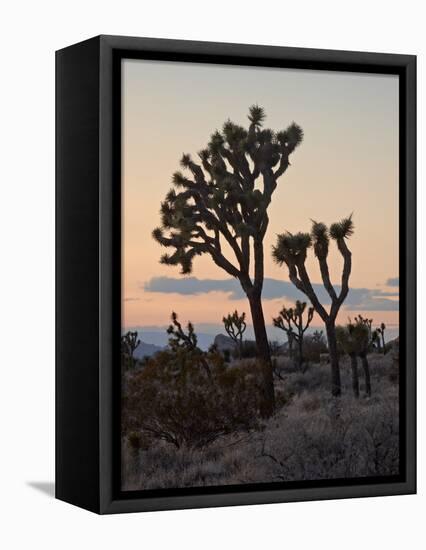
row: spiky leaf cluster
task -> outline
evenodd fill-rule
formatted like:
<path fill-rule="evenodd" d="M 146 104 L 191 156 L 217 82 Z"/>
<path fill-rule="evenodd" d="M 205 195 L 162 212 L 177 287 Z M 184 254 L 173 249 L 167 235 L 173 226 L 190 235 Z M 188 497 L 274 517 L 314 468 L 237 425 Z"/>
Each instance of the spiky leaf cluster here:
<path fill-rule="evenodd" d="M 337 241 L 348 238 L 352 236 L 354 232 L 354 225 L 352 219 L 352 214 L 338 222 L 331 224 L 329 232 L 331 238 Z"/>
<path fill-rule="evenodd" d="M 228 120 L 220 130 L 213 133 L 206 148 L 198 152 L 199 162 L 195 162 L 189 154 L 183 154 L 180 164 L 187 174 L 178 171 L 172 176 L 173 187 L 167 194 L 161 205 L 161 226 L 153 231 L 152 236 L 162 246 L 173 249 L 173 253 L 166 253 L 161 258 L 161 263 L 168 265 L 179 265 L 183 274 L 191 273 L 195 256 L 207 253 L 211 255 L 216 264 L 233 276 L 238 277 L 249 272 L 249 239 L 262 241 L 268 225 L 267 209 L 279 178 L 289 166 L 289 156 L 303 140 L 303 130 L 293 122 L 286 130 L 276 133 L 262 127 L 265 117 L 264 109 L 254 104 L 249 110 L 250 128 L 246 129 Z M 232 248 L 236 261 L 225 258 L 222 248 L 224 241 Z M 256 183 L 260 177 L 260 186 Z"/>
<path fill-rule="evenodd" d="M 315 254 L 317 258 L 325 258 L 328 256 L 329 246 L 329 240 L 330 240 L 328 228 L 324 223 L 320 222 L 313 221 L 311 232 L 312 240 Z"/>
<path fill-rule="evenodd" d="M 305 261 L 307 251 L 312 245 L 312 240 L 310 234 L 301 232 L 294 234 L 286 231 L 284 234 L 278 235 L 277 243 L 273 248 L 272 254 L 275 261 L 280 265 L 284 263 L 289 264 L 297 264 L 300 260 Z"/>

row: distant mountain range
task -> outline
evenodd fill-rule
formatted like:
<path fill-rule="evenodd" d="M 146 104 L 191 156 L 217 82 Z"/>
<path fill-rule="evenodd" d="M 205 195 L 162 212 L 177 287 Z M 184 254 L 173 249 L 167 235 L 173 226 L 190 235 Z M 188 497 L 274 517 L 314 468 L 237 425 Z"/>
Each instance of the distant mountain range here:
<path fill-rule="evenodd" d="M 159 327 L 157 331 L 153 326 L 146 330 L 142 327 L 129 328 L 129 330 L 137 330 L 141 343 L 135 353 L 136 357 L 141 358 L 147 356 L 151 356 L 157 352 L 167 347 L 169 336 L 164 328 Z M 227 338 L 220 329 L 224 327 L 218 326 L 207 327 L 212 333 L 196 331 L 198 341 L 198 345 L 203 351 L 207 351 L 210 346 L 214 343 L 216 337 L 220 338 L 223 344 Z M 276 340 L 285 347 L 288 343 L 285 335 L 277 329 L 274 331 L 272 327 L 267 327 L 270 339 Z M 389 327 L 386 331 L 385 335 L 386 341 L 393 340 L 399 333 L 398 329 Z M 254 340 L 254 335 L 249 328 L 245 334 L 245 340 Z M 319 328 L 317 327 L 309 328 L 308 333 Z M 214 328 L 217 331 L 213 332 Z"/>
<path fill-rule="evenodd" d="M 145 357 L 150 357 L 156 353 L 164 349 L 164 347 L 159 346 L 141 341 L 140 344 L 137 349 L 136 349 L 134 354 L 136 358 L 141 359 Z"/>
<path fill-rule="evenodd" d="M 147 331 L 142 328 L 129 329 L 138 331 L 138 336 L 141 340 L 141 343 L 137 350 L 136 354 L 139 358 L 139 350 L 144 348 L 146 346 L 154 346 L 154 348 L 158 348 L 153 353 L 168 346 L 169 335 L 166 332 L 166 330 L 151 331 Z M 206 351 L 214 341 L 215 334 L 201 333 L 197 332 L 198 345 L 202 350 Z M 145 353 L 141 356 L 148 355 L 149 354 Z"/>

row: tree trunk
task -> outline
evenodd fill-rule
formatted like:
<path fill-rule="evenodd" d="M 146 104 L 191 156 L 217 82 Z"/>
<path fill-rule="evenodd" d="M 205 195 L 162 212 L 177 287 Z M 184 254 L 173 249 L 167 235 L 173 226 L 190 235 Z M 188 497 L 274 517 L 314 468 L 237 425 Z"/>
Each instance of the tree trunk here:
<path fill-rule="evenodd" d="M 367 396 L 371 397 L 371 385 L 370 372 L 369 365 L 367 357 L 367 355 L 363 353 L 361 356 L 361 360 L 364 372 L 365 382 L 365 388 Z"/>
<path fill-rule="evenodd" d="M 340 370 L 336 336 L 334 322 L 326 323 L 326 328 L 328 344 L 329 355 L 330 357 L 331 375 L 332 388 L 331 391 L 333 397 L 339 397 L 341 394 L 341 389 Z"/>
<path fill-rule="evenodd" d="M 260 295 L 253 294 L 249 297 L 249 301 L 259 360 L 261 364 L 263 376 L 263 404 L 261 412 L 261 416 L 268 418 L 273 414 L 275 407 L 275 398 L 273 378 L 273 370 L 268 339 L 265 324 L 261 300 Z"/>
<path fill-rule="evenodd" d="M 289 338 L 288 336 L 288 341 L 289 357 L 292 361 L 293 357 L 293 338 L 291 335 Z"/>
<path fill-rule="evenodd" d="M 358 364 L 357 355 L 351 352 L 350 357 L 351 362 L 352 378 L 352 385 L 353 393 L 355 398 L 359 398 L 359 385 L 358 368 Z"/>
<path fill-rule="evenodd" d="M 302 370 L 303 365 L 303 342 L 302 337 L 299 336 L 298 347 L 298 368 L 301 372 L 303 369 Z"/>

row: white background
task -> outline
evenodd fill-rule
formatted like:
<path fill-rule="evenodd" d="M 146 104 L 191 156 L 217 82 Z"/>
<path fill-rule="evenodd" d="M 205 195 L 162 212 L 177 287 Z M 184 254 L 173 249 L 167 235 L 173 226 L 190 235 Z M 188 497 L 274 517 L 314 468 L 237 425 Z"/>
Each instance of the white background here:
<path fill-rule="evenodd" d="M 154 513 L 99 517 L 51 498 L 40 486 L 49 488 L 54 476 L 54 50 L 101 33 L 143 36 L 418 54 L 418 93 L 419 209 L 425 206 L 424 180 L 425 118 L 423 97 L 425 93 L 425 18 L 421 1 L 305 1 L 301 0 L 285 1 L 178 0 L 146 2 L 96 0 L 16 1 L 2 4 L 0 20 L 1 59 L 0 116 L 1 161 L 0 168 L 0 310 L 1 318 L 0 424 L 0 544 L 4 549 L 25 548 L 75 548 L 220 549 L 314 548 L 318 549 L 425 548 L 424 447 L 424 402 L 419 398 L 419 496 L 411 496 Z M 424 235 L 426 228 L 425 218 L 419 216 L 419 273 L 425 273 Z M 419 350 L 419 389 L 424 389 L 424 348 Z M 419 305 L 426 306 L 424 285 L 420 276 Z M 419 314 L 419 339 L 422 344 L 424 313 Z"/>

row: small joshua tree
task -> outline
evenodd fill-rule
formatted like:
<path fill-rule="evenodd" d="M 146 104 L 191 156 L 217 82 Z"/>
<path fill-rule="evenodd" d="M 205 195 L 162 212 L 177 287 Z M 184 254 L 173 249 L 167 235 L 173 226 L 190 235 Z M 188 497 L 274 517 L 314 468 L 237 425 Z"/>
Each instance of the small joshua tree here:
<path fill-rule="evenodd" d="M 136 358 L 134 357 L 134 353 L 139 346 L 140 342 L 137 331 L 129 331 L 121 336 L 121 352 L 125 362 L 130 368 L 134 368 L 136 364 Z"/>
<path fill-rule="evenodd" d="M 358 349 L 356 339 L 354 338 L 353 329 L 353 324 L 349 324 L 344 327 L 340 326 L 336 326 L 336 337 L 338 344 L 338 346 L 342 352 L 347 354 L 350 358 L 351 363 L 352 383 L 352 388 L 354 397 L 359 398 L 359 387 L 358 364 Z"/>
<path fill-rule="evenodd" d="M 373 343 L 373 331 L 372 327 L 373 319 L 364 318 L 360 313 L 359 315 L 355 317 L 355 322 L 364 324 L 367 328 L 368 332 L 369 347 L 371 347 Z"/>
<path fill-rule="evenodd" d="M 225 317 L 223 317 L 223 321 L 225 329 L 230 338 L 234 341 L 238 355 L 239 359 L 241 359 L 242 351 L 242 347 L 243 335 L 246 329 L 245 315 L 244 311 L 241 316 L 239 315 L 237 309 L 231 314 L 229 314 Z"/>
<path fill-rule="evenodd" d="M 180 266 L 182 275 L 192 273 L 194 257 L 208 255 L 216 265 L 238 280 L 249 301 L 258 355 L 262 368 L 264 402 L 261 415 L 268 417 L 273 413 L 275 400 L 271 359 L 261 299 L 264 277 L 264 248 L 263 243 L 269 224 L 268 209 L 279 180 L 290 166 L 289 157 L 303 140 L 303 130 L 293 122 L 287 129 L 277 132 L 262 127 L 265 119 L 265 111 L 260 107 L 254 104 L 249 110 L 249 124 L 248 130 L 228 120 L 220 131 L 213 133 L 207 147 L 198 153 L 200 161 L 196 162 L 186 153 L 181 160 L 181 166 L 189 172 L 189 177 L 180 172 L 173 174 L 174 188 L 169 191 L 161 205 L 161 226 L 153 230 L 153 237 L 160 245 L 173 250 L 171 254 L 164 254 L 160 261 L 165 265 Z"/>
<path fill-rule="evenodd" d="M 371 396 L 371 381 L 369 364 L 368 359 L 368 353 L 372 348 L 373 342 L 372 319 L 363 318 L 360 314 L 355 319 L 355 325 L 358 327 L 364 327 L 364 331 L 358 330 L 358 337 L 360 341 L 360 345 L 358 353 L 363 367 L 365 380 L 365 389 L 367 396 Z"/>
<path fill-rule="evenodd" d="M 372 330 L 371 341 L 373 350 L 379 352 L 377 353 L 381 353 L 380 337 L 378 332 L 377 329 L 373 329 L 375 330 Z"/>
<path fill-rule="evenodd" d="M 173 311 L 171 316 L 172 322 L 169 326 L 166 332 L 170 335 L 169 340 L 169 345 L 172 350 L 176 351 L 183 348 L 189 351 L 193 351 L 198 349 L 197 344 L 197 337 L 195 333 L 194 327 L 191 322 L 188 322 L 187 327 L 187 334 L 183 329 L 181 324 L 178 320 L 178 315 Z"/>
<path fill-rule="evenodd" d="M 338 343 L 342 350 L 349 355 L 351 361 L 352 381 L 352 388 L 355 397 L 359 399 L 359 386 L 358 363 L 358 357 L 361 356 L 368 346 L 368 327 L 362 323 L 352 323 L 351 321 L 344 327 L 340 326 L 336 328 L 336 335 Z M 366 392 L 369 396 L 371 393 L 371 387 L 367 388 L 367 376 L 366 379 Z M 368 374 L 368 386 L 370 385 L 370 380 Z"/>
<path fill-rule="evenodd" d="M 315 330 L 312 334 L 312 340 L 316 343 L 322 343 L 323 339 L 323 331 L 317 330 Z"/>
<path fill-rule="evenodd" d="M 190 354 L 196 355 L 199 359 L 209 377 L 211 377 L 211 371 L 202 351 L 198 346 L 198 342 L 194 327 L 192 323 L 188 321 L 187 328 L 187 332 L 184 331 L 176 313 L 172 312 L 171 318 L 172 322 L 167 329 L 167 333 L 169 334 L 169 346 L 171 350 L 178 354 L 182 351 L 186 352 Z"/>
<path fill-rule="evenodd" d="M 302 233 L 292 234 L 288 232 L 278 235 L 277 244 L 273 248 L 273 257 L 279 265 L 286 264 L 291 282 L 309 298 L 315 310 L 324 322 L 327 336 L 331 368 L 332 396 L 341 396 L 341 388 L 340 371 L 335 326 L 337 315 L 349 291 L 349 280 L 352 264 L 351 253 L 345 241 L 353 234 L 354 228 L 351 215 L 337 223 L 332 224 L 328 229 L 324 223 L 313 222 L 311 233 Z M 319 264 L 323 284 L 331 300 L 331 305 L 329 311 L 321 304 L 313 287 L 306 267 L 307 251 L 312 245 Z M 343 258 L 343 269 L 340 289 L 338 293 L 331 282 L 327 260 L 329 251 L 330 238 L 335 241 L 338 249 Z"/>
<path fill-rule="evenodd" d="M 309 306 L 306 320 L 304 324 L 303 315 L 307 306 L 306 302 L 302 302 L 297 300 L 294 307 L 288 308 L 283 307 L 279 313 L 279 317 L 273 318 L 273 325 L 287 333 L 290 349 L 290 341 L 295 341 L 298 345 L 298 368 L 302 371 L 303 363 L 303 341 L 304 335 L 310 324 L 313 318 L 314 312 L 314 308 Z"/>
<path fill-rule="evenodd" d="M 387 354 L 386 353 L 386 346 L 384 332 L 385 334 L 386 325 L 382 322 L 379 328 L 378 326 L 376 329 L 378 335 L 378 339 L 383 355 Z"/>

